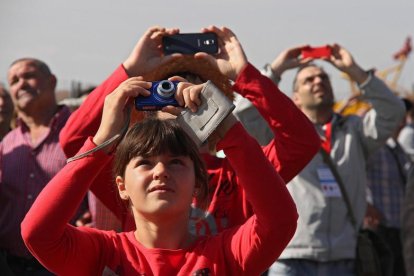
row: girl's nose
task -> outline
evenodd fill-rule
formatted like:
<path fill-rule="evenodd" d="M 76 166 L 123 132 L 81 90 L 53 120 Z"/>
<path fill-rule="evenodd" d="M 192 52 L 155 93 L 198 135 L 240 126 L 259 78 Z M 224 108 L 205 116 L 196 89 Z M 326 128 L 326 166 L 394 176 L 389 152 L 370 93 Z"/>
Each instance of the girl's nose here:
<path fill-rule="evenodd" d="M 154 170 L 154 179 L 167 179 L 169 177 L 167 169 L 164 163 L 160 162 L 158 162 L 156 166 L 155 166 L 153 170 Z"/>

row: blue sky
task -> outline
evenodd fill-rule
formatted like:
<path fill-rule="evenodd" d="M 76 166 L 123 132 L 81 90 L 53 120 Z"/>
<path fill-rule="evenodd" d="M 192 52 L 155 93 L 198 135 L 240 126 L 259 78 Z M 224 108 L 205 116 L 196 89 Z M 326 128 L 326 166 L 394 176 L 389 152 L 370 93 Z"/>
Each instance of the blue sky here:
<path fill-rule="evenodd" d="M 87 83 L 98 84 L 125 59 L 143 32 L 150 26 L 157 25 L 168 27 L 179 27 L 182 32 L 195 32 L 208 25 L 228 26 L 237 34 L 251 63 L 258 67 L 273 60 L 283 49 L 296 45 L 307 43 L 315 45 L 337 42 L 350 50 L 357 62 L 365 69 L 373 68 L 384 69 L 395 64 L 391 55 L 400 48 L 408 35 L 414 36 L 414 0 L 401 0 L 387 1 L 383 0 L 313 1 L 285 1 L 269 0 L 261 1 L 229 0 L 193 1 L 185 0 L 181 1 L 95 0 L 73 0 L 69 1 L 55 0 L 0 0 L 0 9 L 0 80 L 5 82 L 8 65 L 14 60 L 24 56 L 34 56 L 47 62 L 59 79 L 59 87 L 68 89 L 71 79 Z M 338 99 L 348 95 L 348 83 L 342 80 L 338 71 L 327 64 L 325 67 L 332 77 Z M 411 55 L 401 76 L 399 84 L 410 90 L 414 82 L 414 61 Z M 286 93 L 290 94 L 292 71 L 283 76 L 281 87 Z"/>

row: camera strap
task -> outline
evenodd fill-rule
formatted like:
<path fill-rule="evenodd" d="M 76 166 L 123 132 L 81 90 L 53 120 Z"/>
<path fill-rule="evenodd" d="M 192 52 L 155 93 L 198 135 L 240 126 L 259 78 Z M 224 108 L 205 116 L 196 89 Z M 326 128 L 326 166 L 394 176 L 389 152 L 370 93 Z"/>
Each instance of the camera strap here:
<path fill-rule="evenodd" d="M 340 175 L 334 162 L 329 154 L 322 148 L 320 148 L 320 152 L 322 156 L 324 162 L 330 167 L 331 171 L 335 178 L 339 186 L 343 198 L 346 206 L 348 210 L 348 215 L 351 222 L 357 233 L 358 231 L 358 225 L 350 201 L 345 185 Z"/>
<path fill-rule="evenodd" d="M 67 159 L 66 162 L 67 163 L 83 158 L 90 155 L 95 152 L 104 148 L 112 144 L 116 141 L 119 141 L 113 147 L 113 149 L 115 149 L 117 144 L 119 144 L 119 143 L 125 135 L 128 129 L 130 122 L 131 109 L 129 105 L 126 110 L 127 114 L 127 118 L 125 124 L 120 133 L 117 134 L 112 137 L 101 144 L 92 149 L 85 152 L 81 154 L 79 154 Z"/>

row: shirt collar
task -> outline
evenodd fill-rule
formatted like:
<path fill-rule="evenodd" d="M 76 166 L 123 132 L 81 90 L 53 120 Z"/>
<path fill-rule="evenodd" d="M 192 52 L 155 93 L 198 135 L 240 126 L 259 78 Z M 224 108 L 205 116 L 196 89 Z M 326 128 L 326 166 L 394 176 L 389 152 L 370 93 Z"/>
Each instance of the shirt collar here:
<path fill-rule="evenodd" d="M 52 129 L 56 128 L 62 120 L 66 120 L 70 115 L 70 111 L 68 107 L 64 105 L 59 105 L 57 111 L 52 118 L 49 123 L 48 126 Z M 16 126 L 18 127 L 22 127 L 26 132 L 28 130 L 28 126 L 25 123 L 21 118 L 18 118 L 16 122 Z"/>

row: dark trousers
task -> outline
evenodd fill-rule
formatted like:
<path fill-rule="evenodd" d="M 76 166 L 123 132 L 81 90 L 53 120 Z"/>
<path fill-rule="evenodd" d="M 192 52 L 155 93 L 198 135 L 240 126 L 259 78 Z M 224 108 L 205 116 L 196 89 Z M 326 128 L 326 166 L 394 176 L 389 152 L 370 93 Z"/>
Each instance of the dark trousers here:
<path fill-rule="evenodd" d="M 46 276 L 50 276 L 54 275 L 41 265 L 35 258 L 27 259 L 22 257 L 14 256 L 9 254 L 3 250 L 0 250 L 0 275 L 5 276 Z"/>
<path fill-rule="evenodd" d="M 404 262 L 402 245 L 401 238 L 401 233 L 400 229 L 396 228 L 389 227 L 383 226 L 379 226 L 376 231 L 379 236 L 384 240 L 391 250 L 393 255 L 393 262 L 392 267 L 390 270 L 390 275 L 397 276 L 406 276 Z"/>
<path fill-rule="evenodd" d="M 7 260 L 7 253 L 5 251 L 1 250 L 0 251 L 0 274 L 6 276 L 12 276 L 14 275 L 12 271 L 10 269 Z"/>

